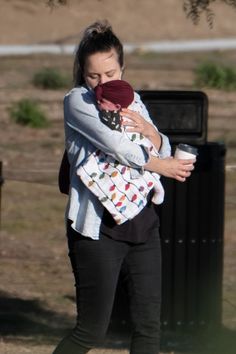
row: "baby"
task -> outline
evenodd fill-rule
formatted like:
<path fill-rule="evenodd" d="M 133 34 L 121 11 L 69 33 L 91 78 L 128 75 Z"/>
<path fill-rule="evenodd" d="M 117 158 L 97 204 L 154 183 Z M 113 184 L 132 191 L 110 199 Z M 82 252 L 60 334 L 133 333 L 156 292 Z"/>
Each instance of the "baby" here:
<path fill-rule="evenodd" d="M 150 191 L 155 190 L 151 200 L 156 204 L 162 204 L 164 197 L 164 191 L 158 174 L 144 170 L 140 170 L 120 164 L 117 160 L 97 149 L 77 170 L 77 174 L 85 184 L 99 199 L 106 209 L 110 212 L 117 224 L 121 224 L 127 220 L 131 219 L 139 213 L 147 203 L 147 196 Z M 133 89 L 125 80 L 114 80 L 99 85 L 94 89 L 97 102 L 100 113 L 100 120 L 112 130 L 117 130 L 126 135 L 129 139 L 142 146 L 153 156 L 158 156 L 158 152 L 149 139 L 145 138 L 142 134 L 133 132 L 127 132 L 121 121 L 129 118 L 121 118 L 119 113 L 122 108 L 127 108 L 142 114 L 142 107 L 141 103 L 136 101 Z"/>

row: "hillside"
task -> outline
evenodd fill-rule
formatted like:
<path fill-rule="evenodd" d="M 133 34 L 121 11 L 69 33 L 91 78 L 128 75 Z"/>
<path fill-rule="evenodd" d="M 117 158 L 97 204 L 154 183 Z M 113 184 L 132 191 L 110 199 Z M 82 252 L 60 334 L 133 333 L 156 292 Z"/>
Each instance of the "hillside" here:
<path fill-rule="evenodd" d="M 120 1 L 108 0 L 68 0 L 68 5 L 56 7 L 52 10 L 45 4 L 47 0 L 1 0 L 0 27 L 0 44 L 21 44 L 44 43 L 76 43 L 79 35 L 84 27 L 96 20 L 105 18 L 109 19 L 112 24 L 114 29 L 125 42 L 138 42 L 156 40 L 167 40 L 199 38 L 236 37 L 236 29 L 235 24 L 236 12 L 229 6 L 217 3 L 211 6 L 215 13 L 214 29 L 210 29 L 206 21 L 205 15 L 203 15 L 198 26 L 195 26 L 190 19 L 187 19 L 182 7 L 184 0 L 124 0 Z"/>

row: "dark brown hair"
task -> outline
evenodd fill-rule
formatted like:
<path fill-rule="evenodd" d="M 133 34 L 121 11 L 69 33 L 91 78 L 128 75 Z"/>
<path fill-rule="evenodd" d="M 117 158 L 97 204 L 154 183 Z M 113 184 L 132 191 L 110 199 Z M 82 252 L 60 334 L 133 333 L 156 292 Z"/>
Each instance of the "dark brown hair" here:
<path fill-rule="evenodd" d="M 73 73 L 74 83 L 75 86 L 84 84 L 84 68 L 87 57 L 98 52 L 105 52 L 109 51 L 114 48 L 116 50 L 118 57 L 118 61 L 122 69 L 123 68 L 124 62 L 123 46 L 118 38 L 114 33 L 109 23 L 105 20 L 106 21 L 98 21 L 94 23 L 85 29 L 83 36 L 80 42 L 76 51 L 74 63 Z"/>

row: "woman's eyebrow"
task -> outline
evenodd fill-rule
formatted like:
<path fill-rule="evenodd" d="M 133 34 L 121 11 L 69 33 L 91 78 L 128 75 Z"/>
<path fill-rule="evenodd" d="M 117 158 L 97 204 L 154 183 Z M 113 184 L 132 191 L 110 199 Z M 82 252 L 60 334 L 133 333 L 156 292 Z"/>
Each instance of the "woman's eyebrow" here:
<path fill-rule="evenodd" d="M 115 71 L 117 69 L 111 69 L 107 71 L 104 73 L 108 74 Z"/>
<path fill-rule="evenodd" d="M 109 70 L 104 73 L 107 74 L 108 74 L 115 71 L 117 69 L 113 68 L 115 69 L 109 69 Z M 90 71 L 92 72 L 88 72 L 89 75 L 100 75 L 98 73 L 94 72 Z"/>

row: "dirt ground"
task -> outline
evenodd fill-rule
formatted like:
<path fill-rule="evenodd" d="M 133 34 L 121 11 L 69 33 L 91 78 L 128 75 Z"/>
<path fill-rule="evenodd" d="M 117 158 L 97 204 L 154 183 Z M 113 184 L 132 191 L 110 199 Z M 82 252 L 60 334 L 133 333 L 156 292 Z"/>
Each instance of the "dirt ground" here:
<path fill-rule="evenodd" d="M 179 1 L 173 0 L 124 0 L 120 1 L 100 0 L 68 0 L 68 5 L 64 7 L 57 7 L 51 10 L 45 5 L 46 0 L 1 0 L 0 27 L 0 44 L 14 44 L 77 43 L 79 35 L 84 27 L 98 19 L 102 19 L 107 18 L 112 24 L 114 29 L 119 35 L 124 42 L 137 42 L 163 40 L 213 38 L 220 38 L 235 37 L 236 33 L 235 22 L 235 17 L 236 11 L 219 1 L 215 1 L 211 7 L 215 14 L 214 25 L 212 29 L 208 26 L 205 14 L 201 17 L 199 26 L 194 26 L 183 10 L 183 6 L 184 0 Z"/>
<path fill-rule="evenodd" d="M 0 353 L 5 354 L 50 354 L 58 341 L 74 324 L 75 312 L 73 280 L 67 255 L 63 219 L 66 197 L 58 193 L 57 184 L 57 170 L 63 150 L 63 130 L 62 101 L 65 90 L 53 91 L 45 91 L 34 88 L 31 82 L 32 76 L 42 66 L 56 66 L 69 75 L 73 58 L 43 55 L 9 58 L 0 58 L 1 89 L 0 94 L 0 158 L 3 162 L 5 183 L 2 189 L 1 272 L 0 299 L 1 311 L 1 330 Z M 194 336 L 186 331 L 182 333 L 163 333 L 163 352 L 168 353 L 204 354 L 219 353 L 231 354 L 235 345 L 236 315 L 235 309 L 236 299 L 235 269 L 236 195 L 235 191 L 236 171 L 229 168 L 226 172 L 226 201 L 223 292 L 223 330 L 216 333 L 206 329 Z M 127 57 L 125 78 L 132 83 L 136 89 L 153 89 L 184 90 L 201 89 L 194 86 L 194 69 L 199 62 L 209 58 L 230 64 L 235 63 L 236 52 L 216 52 L 209 54 L 204 53 L 169 55 L 159 55 L 138 53 Z M 236 109 L 235 92 L 224 92 L 203 88 L 209 98 L 208 141 L 224 141 L 227 147 L 227 166 L 236 165 L 235 144 L 236 139 L 235 122 Z M 10 121 L 8 108 L 11 104 L 24 97 L 37 98 L 52 123 L 49 129 L 35 129 L 19 126 Z M 104 348 L 93 350 L 90 354 L 127 354 L 128 339 L 125 330 L 116 336 L 112 331 Z"/>
<path fill-rule="evenodd" d="M 64 146 L 63 131 L 62 101 L 66 90 L 53 91 L 36 89 L 32 84 L 32 76 L 43 67 L 56 67 L 71 77 L 72 58 L 68 56 L 38 55 L 40 56 L 0 57 L 0 159 L 3 163 L 4 184 L 2 190 L 0 252 L 0 354 L 50 354 L 57 343 L 75 323 L 74 285 L 67 253 L 63 219 L 66 197 L 58 193 L 57 172 Z M 234 354 L 236 345 L 236 283 L 235 279 L 236 225 L 236 171 L 232 166 L 236 166 L 236 109 L 235 92 L 225 92 L 194 86 L 194 68 L 205 59 L 235 66 L 236 51 L 218 52 L 167 54 L 137 53 L 127 56 L 125 77 L 136 89 L 161 90 L 203 90 L 207 93 L 209 100 L 208 141 L 223 141 L 227 146 L 226 166 L 225 220 L 222 328 L 218 329 L 204 328 L 193 333 L 189 330 L 162 333 L 162 352 L 170 354 Z M 236 37 L 235 11 L 223 4 L 214 3 L 215 19 L 214 28 L 210 30 L 203 15 L 199 26 L 195 26 L 186 17 L 178 0 L 136 0 L 116 1 L 111 4 L 110 0 L 69 0 L 68 6 L 50 11 L 43 0 L 1 0 L 0 25 L 0 44 L 76 43 L 83 27 L 99 18 L 108 18 L 119 35 L 124 42 L 135 42 L 163 40 Z M 8 107 L 22 98 L 36 98 L 52 123 L 49 129 L 34 129 L 17 125 L 10 121 Z M 90 354 L 128 354 L 128 338 L 125 321 L 117 329 L 113 320 L 104 348 L 93 350 Z"/>

